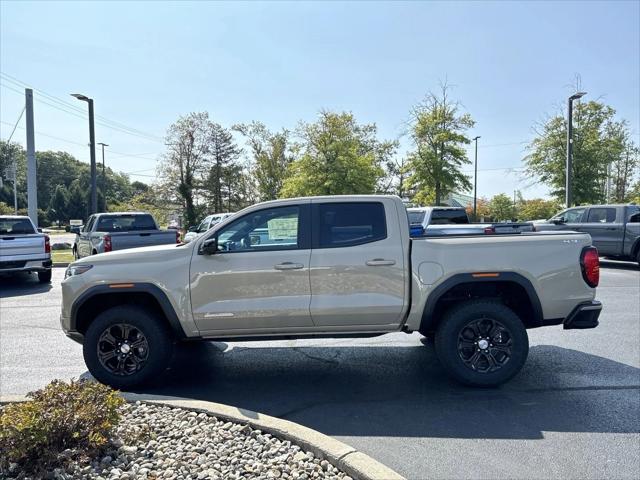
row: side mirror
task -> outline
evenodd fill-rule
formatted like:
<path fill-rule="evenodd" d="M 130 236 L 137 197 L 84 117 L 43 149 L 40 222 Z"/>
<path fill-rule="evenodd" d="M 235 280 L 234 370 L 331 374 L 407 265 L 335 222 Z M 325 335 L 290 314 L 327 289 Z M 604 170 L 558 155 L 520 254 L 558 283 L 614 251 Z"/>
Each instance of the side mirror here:
<path fill-rule="evenodd" d="M 198 253 L 201 255 L 212 255 L 218 252 L 218 245 L 217 238 L 212 238 L 204 241 L 201 245 Z"/>
<path fill-rule="evenodd" d="M 69 229 L 70 233 L 79 234 L 80 232 L 80 227 L 78 226 L 70 226 Z"/>
<path fill-rule="evenodd" d="M 37 229 L 38 233 L 43 233 L 43 229 L 39 227 Z"/>
<path fill-rule="evenodd" d="M 554 224 L 558 225 L 566 223 L 566 221 L 564 217 L 560 217 L 552 221 Z"/>

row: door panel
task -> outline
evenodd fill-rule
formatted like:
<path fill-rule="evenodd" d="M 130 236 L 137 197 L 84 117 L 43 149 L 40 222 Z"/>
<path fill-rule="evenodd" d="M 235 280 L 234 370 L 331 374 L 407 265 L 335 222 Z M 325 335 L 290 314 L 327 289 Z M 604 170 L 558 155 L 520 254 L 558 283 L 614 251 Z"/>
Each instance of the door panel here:
<path fill-rule="evenodd" d="M 617 209 L 614 207 L 591 207 L 588 211 L 581 226 L 581 231 L 591 235 L 593 244 L 598 250 L 601 255 L 618 255 L 622 253 L 621 250 L 624 224 L 616 218 L 616 213 Z"/>
<path fill-rule="evenodd" d="M 404 303 L 405 269 L 399 229 L 395 228 L 386 229 L 385 209 L 381 202 L 331 202 L 313 204 L 313 247 L 310 266 L 311 300 L 311 314 L 314 324 L 318 326 L 386 325 L 399 322 Z M 390 224 L 395 227 L 397 221 Z"/>
<path fill-rule="evenodd" d="M 206 239 L 217 238 L 219 251 L 213 255 L 200 255 L 195 252 L 192 258 L 190 273 L 190 287 L 193 317 L 198 327 L 204 334 L 241 329 L 278 329 L 296 327 L 309 327 L 313 325 L 309 311 L 310 297 L 309 275 L 310 247 L 309 202 L 301 205 L 259 209 L 244 215 L 212 234 L 198 240 L 199 245 Z"/>

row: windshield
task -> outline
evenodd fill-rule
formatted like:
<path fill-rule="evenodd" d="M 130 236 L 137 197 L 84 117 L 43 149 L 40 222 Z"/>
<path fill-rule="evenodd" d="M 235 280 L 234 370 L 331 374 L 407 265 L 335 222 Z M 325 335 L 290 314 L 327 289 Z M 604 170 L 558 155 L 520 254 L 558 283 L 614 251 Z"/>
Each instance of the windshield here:
<path fill-rule="evenodd" d="M 156 228 L 155 222 L 151 215 L 145 214 L 140 215 L 128 215 L 108 216 L 100 217 L 96 230 L 97 231 L 107 232 L 130 231 L 155 230 Z"/>
<path fill-rule="evenodd" d="M 6 235 L 16 234 L 14 235 L 23 234 L 31 234 L 36 233 L 29 219 L 23 218 L 0 218 L 0 234 Z"/>

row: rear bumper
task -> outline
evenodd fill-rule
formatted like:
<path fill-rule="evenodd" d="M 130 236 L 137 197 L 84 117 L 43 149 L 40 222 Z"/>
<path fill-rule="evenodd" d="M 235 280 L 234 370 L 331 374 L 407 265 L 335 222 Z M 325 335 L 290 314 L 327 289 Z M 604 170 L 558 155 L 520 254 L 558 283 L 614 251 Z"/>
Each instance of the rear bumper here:
<path fill-rule="evenodd" d="M 51 258 L 46 259 L 30 260 L 22 260 L 0 261 L 0 274 L 6 273 L 29 272 L 42 272 L 51 269 L 52 265 Z"/>
<path fill-rule="evenodd" d="M 563 320 L 563 329 L 588 329 L 597 327 L 599 323 L 598 319 L 602 309 L 602 304 L 598 301 L 593 301 L 585 303 L 579 305 Z"/>

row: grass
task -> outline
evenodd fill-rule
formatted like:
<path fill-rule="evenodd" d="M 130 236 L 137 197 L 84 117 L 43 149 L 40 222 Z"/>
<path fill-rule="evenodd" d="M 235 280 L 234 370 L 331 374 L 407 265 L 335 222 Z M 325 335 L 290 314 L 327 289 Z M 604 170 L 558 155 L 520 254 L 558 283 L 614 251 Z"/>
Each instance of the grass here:
<path fill-rule="evenodd" d="M 55 263 L 69 263 L 74 261 L 73 254 L 71 248 L 66 250 L 52 250 L 52 261 Z"/>

